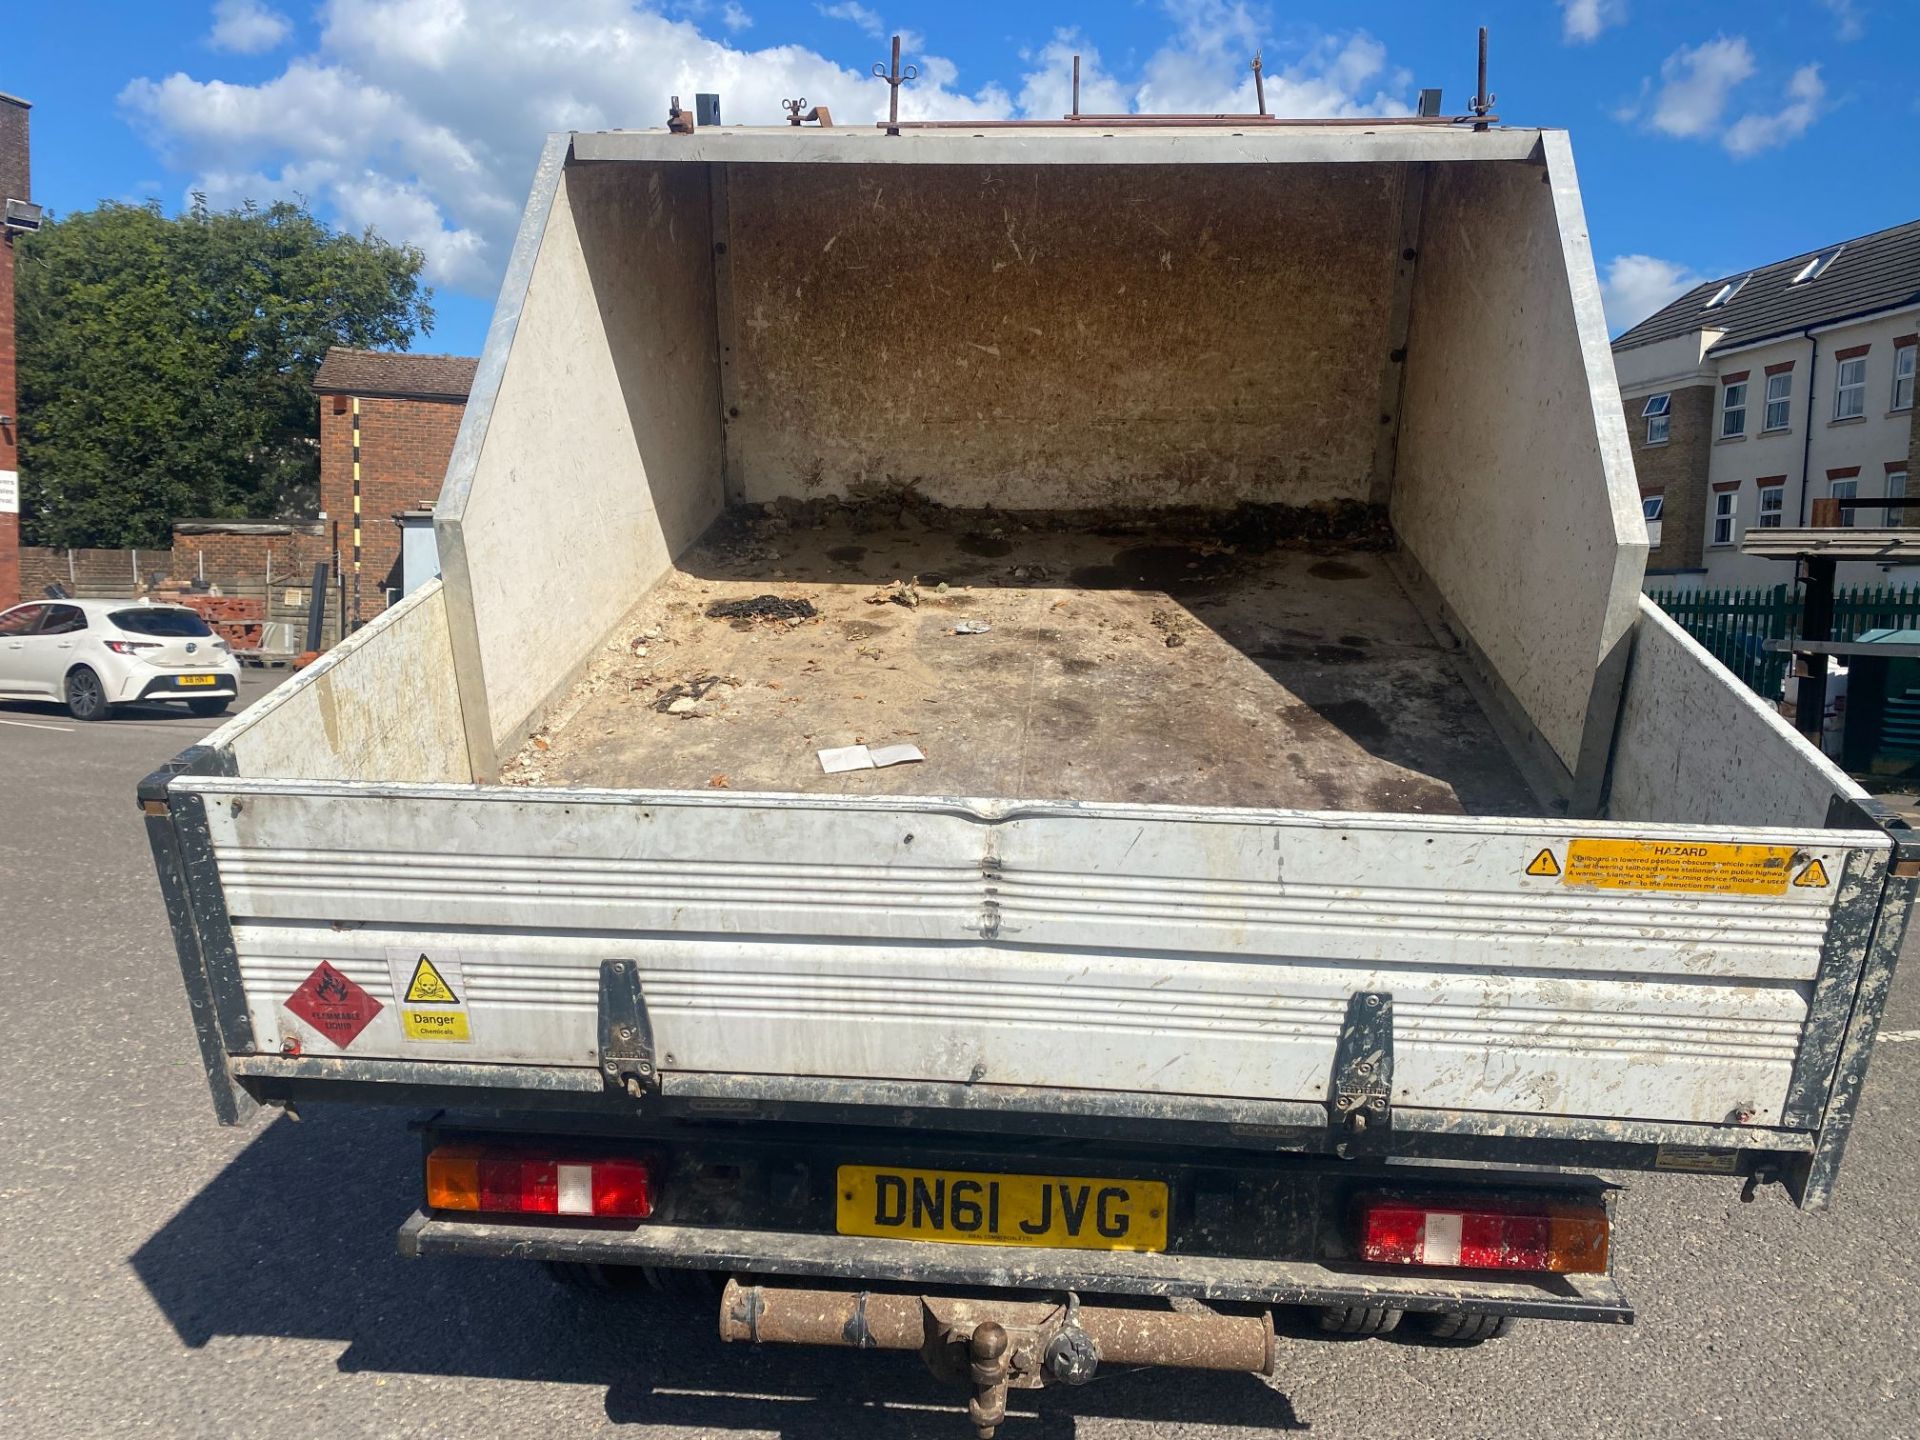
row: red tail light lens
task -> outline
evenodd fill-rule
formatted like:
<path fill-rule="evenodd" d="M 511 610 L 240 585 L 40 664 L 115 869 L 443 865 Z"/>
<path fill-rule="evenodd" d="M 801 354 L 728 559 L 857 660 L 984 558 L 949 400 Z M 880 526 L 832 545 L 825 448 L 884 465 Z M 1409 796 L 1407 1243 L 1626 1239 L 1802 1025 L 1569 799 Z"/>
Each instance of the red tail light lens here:
<path fill-rule="evenodd" d="M 1550 1273 L 1604 1273 L 1608 1262 L 1610 1223 L 1604 1206 L 1594 1202 L 1510 1199 L 1490 1196 L 1423 1198 L 1362 1196 L 1354 1203 L 1359 1257 L 1371 1263 Z"/>
<path fill-rule="evenodd" d="M 559 1215 L 604 1218 L 645 1219 L 653 1212 L 654 1169 L 647 1161 L 629 1158 L 592 1158 L 516 1149 L 469 1146 L 441 1146 L 430 1152 L 426 1164 L 427 1203 L 431 1208 L 486 1213 Z"/>
<path fill-rule="evenodd" d="M 116 653 L 130 655 L 147 650 L 162 648 L 161 642 L 148 642 L 105 639 L 102 642 L 107 648 Z"/>

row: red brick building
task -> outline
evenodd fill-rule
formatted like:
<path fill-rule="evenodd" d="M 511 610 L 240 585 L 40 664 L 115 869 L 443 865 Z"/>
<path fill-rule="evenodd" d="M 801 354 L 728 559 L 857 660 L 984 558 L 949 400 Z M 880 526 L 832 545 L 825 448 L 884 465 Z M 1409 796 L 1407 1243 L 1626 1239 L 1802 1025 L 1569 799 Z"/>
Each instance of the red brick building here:
<path fill-rule="evenodd" d="M 28 102 L 0 93 L 0 203 L 6 206 L 4 231 L 0 231 L 0 607 L 14 603 L 20 597 L 19 546 L 18 432 L 14 306 L 14 247 L 17 237 L 38 217 L 28 204 L 30 189 Z"/>
<path fill-rule="evenodd" d="M 320 398 L 320 504 L 326 520 L 340 524 L 342 568 L 349 588 L 349 622 L 376 617 L 399 590 L 400 530 L 393 518 L 401 512 L 431 508 L 438 497 L 478 362 L 470 357 L 351 350 L 337 347 L 328 351 L 313 385 Z M 358 513 L 361 547 L 357 607 L 354 601 L 353 527 Z M 356 441 L 358 448 L 358 504 L 356 512 Z"/>

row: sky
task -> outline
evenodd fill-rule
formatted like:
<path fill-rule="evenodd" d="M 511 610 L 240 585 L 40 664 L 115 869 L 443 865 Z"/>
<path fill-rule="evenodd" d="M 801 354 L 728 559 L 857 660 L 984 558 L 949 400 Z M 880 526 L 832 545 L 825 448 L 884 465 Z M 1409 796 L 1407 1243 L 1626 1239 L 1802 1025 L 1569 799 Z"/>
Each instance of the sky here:
<path fill-rule="evenodd" d="M 1204 112 L 1253 109 L 1249 59 L 1263 52 L 1270 109 L 1296 117 L 1408 113 L 1421 86 L 1442 87 L 1448 114 L 1463 109 L 1473 89 L 1475 26 L 1491 26 L 1491 84 L 1504 122 L 1570 130 L 1611 325 L 1618 331 L 1694 284 L 1920 216 L 1920 0 L 1750 0 L 1742 7 L 1691 0 L 1298 0 L 944 0 L 326 0 L 318 5 L 279 0 L 78 0 L 15 6 L 0 55 L 0 90 L 32 100 L 34 199 L 61 214 L 111 199 L 183 208 L 196 190 L 220 206 L 300 195 L 330 222 L 421 247 L 439 319 L 414 349 L 477 354 L 543 136 L 553 130 L 662 125 L 669 94 L 718 91 L 729 123 L 781 123 L 780 100 L 805 96 L 848 124 L 885 113 L 887 87 L 867 74 L 897 32 L 921 77 L 902 91 L 902 113 L 917 118 L 1055 117 L 1067 108 L 1070 56 L 1082 55 L 1084 110 Z"/>

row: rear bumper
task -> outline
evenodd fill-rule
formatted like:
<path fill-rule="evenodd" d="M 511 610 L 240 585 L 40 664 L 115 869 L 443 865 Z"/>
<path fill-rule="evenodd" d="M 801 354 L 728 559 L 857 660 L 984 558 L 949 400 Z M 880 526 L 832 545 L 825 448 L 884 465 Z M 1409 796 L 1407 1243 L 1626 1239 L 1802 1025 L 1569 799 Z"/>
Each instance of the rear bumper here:
<path fill-rule="evenodd" d="M 404 1256 L 463 1256 L 651 1266 L 880 1284 L 971 1287 L 1059 1294 L 1171 1297 L 1284 1306 L 1379 1306 L 1434 1313 L 1469 1311 L 1526 1318 L 1632 1323 L 1633 1309 L 1611 1275 L 1490 1278 L 1339 1268 L 1307 1261 L 1250 1260 L 1189 1255 L 1022 1249 L 772 1231 L 645 1224 L 623 1232 L 548 1224 L 443 1218 L 417 1210 L 398 1231 L 398 1248 Z"/>
<path fill-rule="evenodd" d="M 116 701 L 181 701 L 202 698 L 235 698 L 238 694 L 238 676 L 223 669 L 214 671 L 182 672 L 195 675 L 214 674 L 215 682 L 210 685 L 182 685 L 180 673 L 149 674 L 144 676 L 137 673 L 129 676 L 122 686 Z"/>

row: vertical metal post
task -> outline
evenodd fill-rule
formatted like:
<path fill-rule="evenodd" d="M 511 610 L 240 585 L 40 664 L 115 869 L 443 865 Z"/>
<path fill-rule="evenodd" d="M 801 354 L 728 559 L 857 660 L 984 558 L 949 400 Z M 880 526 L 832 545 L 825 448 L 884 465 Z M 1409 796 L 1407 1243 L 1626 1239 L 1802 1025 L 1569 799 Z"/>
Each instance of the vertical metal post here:
<path fill-rule="evenodd" d="M 1488 76 L 1488 28 L 1481 25 L 1478 32 L 1478 60 L 1476 93 L 1473 104 L 1473 113 L 1478 117 L 1484 117 L 1490 109 L 1491 101 L 1487 86 Z M 1484 132 L 1489 128 L 1483 119 L 1473 127 L 1478 132 Z"/>
<path fill-rule="evenodd" d="M 1072 96 L 1071 117 L 1078 119 L 1080 111 L 1081 57 L 1076 53 L 1072 59 Z"/>
<path fill-rule="evenodd" d="M 903 69 L 901 63 L 901 37 L 896 35 L 891 39 L 891 69 L 884 69 L 877 61 L 872 68 L 872 74 L 887 81 L 890 87 L 889 115 L 885 132 L 891 136 L 899 136 L 898 102 L 899 86 L 918 77 L 917 67 L 909 65 Z"/>
<path fill-rule="evenodd" d="M 362 443 L 360 419 L 361 411 L 360 400 L 357 396 L 352 399 L 352 428 L 351 433 L 352 455 L 352 532 L 351 536 L 353 576 L 352 589 L 352 620 L 356 629 L 360 623 L 362 614 L 362 472 L 361 467 Z"/>
<path fill-rule="evenodd" d="M 1264 118 L 1268 113 L 1264 97 L 1263 66 L 1263 61 L 1260 53 L 1256 53 L 1252 63 L 1252 69 L 1256 93 L 1257 112 Z"/>
<path fill-rule="evenodd" d="M 1836 560 L 1809 555 L 1801 561 L 1804 592 L 1800 639 L 1811 641 L 1825 641 L 1831 638 L 1836 570 Z M 1795 724 L 1819 749 L 1822 745 L 1827 691 L 1828 656 L 1824 654 L 1799 656 Z"/>

